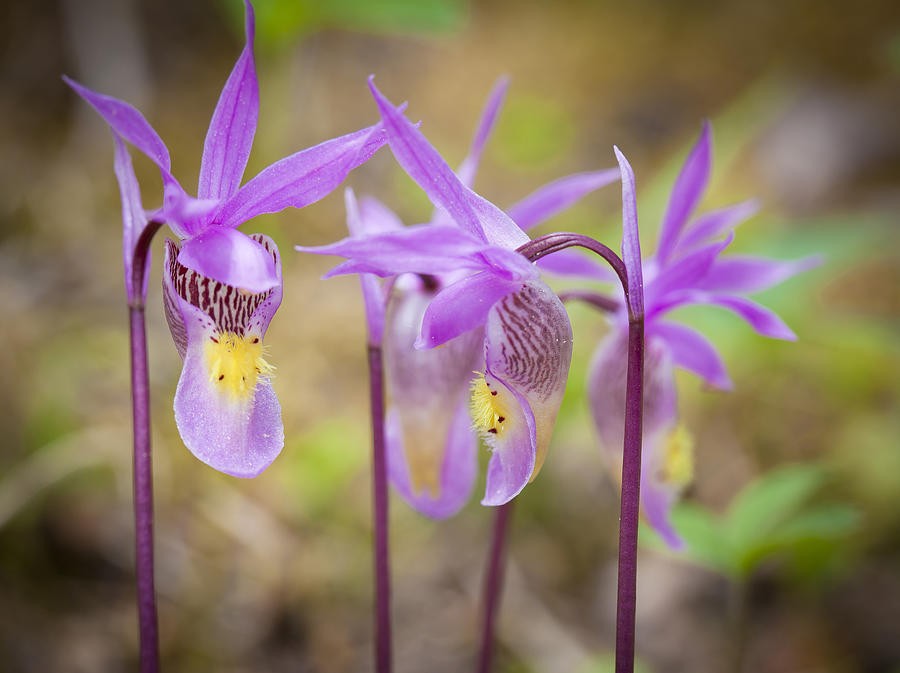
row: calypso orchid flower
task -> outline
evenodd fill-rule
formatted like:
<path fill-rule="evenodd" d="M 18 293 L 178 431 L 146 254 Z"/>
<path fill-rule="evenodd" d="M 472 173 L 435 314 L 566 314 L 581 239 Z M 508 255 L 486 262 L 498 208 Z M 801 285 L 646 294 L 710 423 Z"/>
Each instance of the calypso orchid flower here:
<path fill-rule="evenodd" d="M 641 505 L 644 517 L 670 547 L 677 548 L 682 544 L 669 519 L 670 508 L 693 477 L 693 445 L 691 436 L 678 419 L 674 367 L 681 367 L 696 374 L 712 387 L 729 390 L 731 383 L 722 360 L 714 346 L 696 330 L 668 320 L 668 312 L 689 304 L 708 304 L 729 310 L 745 320 L 758 333 L 776 339 L 795 340 L 795 335 L 776 314 L 742 295 L 773 286 L 820 263 L 816 257 L 787 262 L 748 256 L 720 256 L 733 239 L 733 228 L 756 212 L 756 203 L 747 202 L 691 218 L 707 186 L 711 165 L 711 131 L 708 122 L 685 162 L 676 181 L 663 219 L 656 252 L 642 263 L 645 283 L 645 355 Z M 611 471 L 617 475 L 621 469 L 627 333 L 627 312 L 621 303 L 612 314 L 612 329 L 598 347 L 589 369 L 589 395 L 591 409 Z"/>
<path fill-rule="evenodd" d="M 571 327 L 561 302 L 540 279 L 537 267 L 515 249 L 530 240 L 523 230 L 545 220 L 591 191 L 618 179 L 618 170 L 573 175 L 546 186 L 504 212 L 470 189 L 485 144 L 495 120 L 507 86 L 502 80 L 492 92 L 468 156 L 455 174 L 420 132 L 370 83 L 393 154 L 405 171 L 425 192 L 436 209 L 430 223 L 404 227 L 397 216 L 373 198 L 358 203 L 348 194 L 348 222 L 352 236 L 334 244 L 300 251 L 341 256 L 347 260 L 327 274 L 361 273 L 371 339 L 383 340 L 388 400 L 385 428 L 391 480 L 405 500 L 419 511 L 436 519 L 452 515 L 467 501 L 476 475 L 476 430 L 492 450 L 483 505 L 501 505 L 512 499 L 536 476 L 544 460 L 566 382 L 572 349 Z M 390 287 L 377 288 L 373 276 L 391 277 Z"/>
<path fill-rule="evenodd" d="M 128 103 L 93 91 L 66 77 L 65 81 L 102 116 L 112 130 L 115 144 L 115 167 L 123 202 L 126 285 L 129 302 L 142 301 L 146 294 L 147 268 L 141 278 L 133 278 L 135 242 L 148 230 L 166 222 L 181 243 L 167 243 L 165 289 L 167 316 L 176 345 L 185 362 L 175 398 L 175 413 L 179 432 L 193 454 L 216 469 L 239 477 L 255 477 L 273 461 L 284 445 L 280 408 L 268 381 L 272 370 L 262 358 L 262 340 L 269 322 L 280 301 L 282 282 L 277 247 L 268 237 L 244 235 L 236 227 L 258 215 L 315 203 L 335 189 L 353 169 L 368 160 L 386 141 L 380 124 L 323 143 L 277 161 L 241 186 L 258 120 L 259 94 L 253 54 L 254 14 L 249 0 L 245 0 L 246 44 L 222 90 L 206 135 L 196 198 L 188 195 L 172 174 L 168 148 L 142 114 Z M 163 181 L 163 205 L 155 211 L 144 211 L 126 141 L 157 165 Z"/>

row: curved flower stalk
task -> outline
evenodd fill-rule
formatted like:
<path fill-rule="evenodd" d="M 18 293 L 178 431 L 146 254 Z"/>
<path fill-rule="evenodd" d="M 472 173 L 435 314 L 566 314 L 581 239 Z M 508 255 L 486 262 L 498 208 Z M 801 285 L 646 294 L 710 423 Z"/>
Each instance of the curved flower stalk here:
<path fill-rule="evenodd" d="M 235 228 L 257 215 L 309 205 L 329 194 L 356 167 L 368 160 L 387 140 L 380 124 L 328 141 L 277 161 L 241 186 L 258 120 L 259 94 L 253 54 L 254 12 L 246 0 L 246 44 L 222 90 L 206 135 L 196 198 L 188 195 L 172 174 L 168 148 L 139 111 L 123 101 L 97 93 L 65 77 L 65 81 L 101 115 L 114 133 L 116 170 L 122 194 L 125 243 L 126 290 L 132 303 L 145 297 L 148 265 L 143 265 L 139 279 L 134 271 L 134 245 L 149 224 L 166 223 L 182 242 L 166 249 L 175 258 L 167 261 L 167 270 L 211 292 L 202 299 L 182 297 L 203 315 L 209 315 L 211 296 L 221 303 L 215 311 L 249 311 L 249 302 L 266 296 L 264 325 L 268 325 L 282 291 L 277 249 L 271 240 L 243 234 Z M 246 369 L 250 351 L 241 340 L 245 325 L 235 317 L 235 331 L 225 335 L 216 358 L 195 356 L 194 350 L 179 345 L 175 327 L 172 331 L 181 354 L 186 358 L 175 400 L 175 415 L 180 434 L 188 448 L 202 461 L 228 474 L 250 477 L 260 473 L 278 454 L 283 443 L 283 429 L 279 408 L 268 383 L 268 375 L 246 378 L 260 383 L 237 394 L 229 387 L 227 393 L 216 393 L 216 387 L 198 385 L 203 376 L 211 381 L 225 369 L 237 372 Z M 149 213 L 144 212 L 126 141 L 152 160 L 161 172 L 164 190 L 162 207 Z M 170 286 L 175 280 L 166 276 L 170 326 L 181 309 Z M 200 339 L 200 333 L 188 329 L 188 337 Z M 262 339 L 266 326 L 253 338 Z M 201 392 L 210 396 L 201 401 Z"/>
<path fill-rule="evenodd" d="M 708 304 L 729 310 L 745 320 L 758 333 L 773 338 L 793 340 L 796 336 L 776 314 L 744 296 L 777 284 L 820 263 L 817 257 L 788 262 L 748 256 L 721 256 L 733 238 L 733 229 L 757 210 L 754 202 L 746 202 L 692 218 L 708 183 L 711 163 L 711 130 L 707 122 L 684 164 L 673 189 L 660 231 L 656 252 L 644 261 L 646 360 L 644 380 L 643 431 L 644 441 L 641 498 L 642 514 L 670 547 L 678 548 L 682 544 L 669 519 L 670 508 L 693 477 L 693 448 L 691 436 L 678 419 L 674 367 L 681 367 L 696 374 L 714 388 L 729 389 L 732 385 L 716 348 L 698 331 L 670 320 L 668 314 L 672 309 L 689 304 Z M 612 328 L 595 353 L 589 372 L 589 395 L 592 412 L 611 471 L 616 475 L 621 467 L 621 454 L 625 389 L 625 356 L 627 345 L 627 313 L 621 302 L 611 315 Z"/>
<path fill-rule="evenodd" d="M 483 505 L 500 505 L 512 499 L 538 472 L 544 460 L 566 380 L 571 353 L 571 330 L 563 305 L 539 278 L 538 269 L 515 249 L 530 240 L 523 230 L 564 209 L 585 194 L 618 178 L 618 170 L 580 174 L 551 183 L 509 210 L 518 216 L 518 222 L 469 188 L 504 94 L 507 82 L 501 80 L 490 97 L 470 151 L 456 175 L 425 138 L 370 82 L 395 158 L 431 199 L 436 211 L 428 224 L 405 227 L 385 206 L 371 199 L 362 202 L 352 236 L 332 245 L 298 250 L 343 256 L 348 259 L 327 275 L 348 273 L 396 278 L 388 299 L 382 294 L 383 338 L 389 402 L 386 431 L 392 482 L 410 506 L 436 519 L 452 515 L 466 502 L 474 482 L 476 463 L 473 424 L 492 451 Z M 381 330 L 381 324 L 370 322 L 370 332 Z"/>
<path fill-rule="evenodd" d="M 279 283 L 271 256 L 258 242 L 237 231 L 236 227 L 260 214 L 276 212 L 288 207 L 303 207 L 323 198 L 339 185 L 351 170 L 368 160 L 386 141 L 379 125 L 360 130 L 296 153 L 269 166 L 244 185 L 240 184 L 249 156 L 258 118 L 259 98 L 253 53 L 254 15 L 249 0 L 245 0 L 246 20 L 246 44 L 223 89 L 206 134 L 196 197 L 189 196 L 172 174 L 168 148 L 139 111 L 121 100 L 95 92 L 68 78 L 66 82 L 102 116 L 113 132 L 118 148 L 123 141 L 130 143 L 157 165 L 165 188 L 163 204 L 149 219 L 165 222 L 183 242 L 178 253 L 178 260 L 182 265 L 217 281 L 255 293 L 271 289 Z"/>

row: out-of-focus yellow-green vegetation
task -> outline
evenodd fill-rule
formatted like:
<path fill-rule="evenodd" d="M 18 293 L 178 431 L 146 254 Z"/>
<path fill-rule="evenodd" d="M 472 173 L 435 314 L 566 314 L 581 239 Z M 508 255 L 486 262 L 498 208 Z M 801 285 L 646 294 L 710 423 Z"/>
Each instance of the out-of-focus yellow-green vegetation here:
<path fill-rule="evenodd" d="M 714 174 L 703 210 L 759 196 L 763 212 L 740 228 L 732 250 L 786 259 L 822 252 L 824 265 L 758 297 L 798 333 L 798 343 L 769 342 L 714 308 L 681 312 L 720 346 L 736 386 L 731 394 L 706 391 L 692 375 L 678 378 L 681 412 L 697 443 L 696 480 L 678 517 L 691 531 L 692 553 L 673 556 L 648 539 L 640 561 L 637 647 L 645 672 L 900 672 L 900 234 L 900 5 L 891 0 L 869 0 L 845 7 L 810 0 L 634 3 L 474 1 L 304 2 L 257 0 L 261 117 L 248 175 L 291 152 L 375 121 L 377 114 L 364 82 L 371 72 L 390 99 L 410 101 L 409 113 L 452 165 L 462 160 L 483 102 L 496 76 L 511 75 L 510 93 L 475 188 L 502 207 L 565 173 L 614 166 L 613 143 L 629 155 L 636 171 L 642 235 L 648 253 L 677 167 L 706 117 L 715 130 Z M 0 671 L 135 671 L 136 639 L 132 557 L 129 375 L 118 194 L 107 127 L 60 80 L 61 73 L 138 105 L 168 144 L 176 173 L 190 190 L 216 97 L 242 45 L 239 1 L 45 0 L 3 4 L 0 116 L 0 305 L 4 343 L 0 351 Z M 341 194 L 306 209 L 262 218 L 243 229 L 273 235 L 284 257 L 285 299 L 267 336 L 288 437 L 283 454 L 264 475 L 249 482 L 222 476 L 196 461 L 180 443 L 170 405 L 181 366 L 164 322 L 160 288 L 161 237 L 156 242 L 148 308 L 156 495 L 157 575 L 164 670 L 186 672 L 368 671 L 371 646 L 369 440 L 363 314 L 356 279 L 318 280 L 330 261 L 292 253 L 292 245 L 331 242 L 346 232 Z M 498 673 L 583 673 L 609 670 L 614 625 L 617 489 L 604 471 L 584 399 L 586 362 L 605 327 L 598 313 L 572 305 L 576 348 L 569 387 L 546 467 L 518 500 L 501 625 Z M 476 645 L 477 597 L 492 515 L 474 499 L 455 519 L 434 523 L 391 501 L 397 672 L 454 673 L 471 669 Z M 348 180 L 357 193 L 378 196 L 412 223 L 428 218 L 429 205 L 385 150 Z M 620 234 L 618 187 L 587 197 L 545 230 L 580 230 L 616 245 Z M 159 178 L 148 161 L 136 163 L 148 208 L 160 202 Z"/>

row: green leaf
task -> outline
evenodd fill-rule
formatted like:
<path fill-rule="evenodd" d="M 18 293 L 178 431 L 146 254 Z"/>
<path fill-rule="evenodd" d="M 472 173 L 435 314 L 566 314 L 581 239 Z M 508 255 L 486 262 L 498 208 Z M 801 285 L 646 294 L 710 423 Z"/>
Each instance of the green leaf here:
<path fill-rule="evenodd" d="M 861 516 L 859 511 L 850 505 L 840 504 L 825 504 L 801 513 L 778 528 L 770 538 L 772 542 L 784 546 L 789 546 L 807 540 L 833 539 L 842 537 L 850 533 L 858 527 Z"/>
<path fill-rule="evenodd" d="M 738 557 L 743 556 L 763 541 L 820 487 L 824 479 L 824 472 L 819 466 L 805 465 L 793 465 L 776 470 L 750 483 L 733 501 L 726 516 L 725 524 L 731 546 Z"/>
<path fill-rule="evenodd" d="M 680 503 L 672 511 L 671 515 L 673 525 L 686 544 L 688 556 L 699 564 L 719 571 L 729 575 L 733 573 L 734 564 L 732 550 L 721 523 L 712 512 L 696 504 Z"/>

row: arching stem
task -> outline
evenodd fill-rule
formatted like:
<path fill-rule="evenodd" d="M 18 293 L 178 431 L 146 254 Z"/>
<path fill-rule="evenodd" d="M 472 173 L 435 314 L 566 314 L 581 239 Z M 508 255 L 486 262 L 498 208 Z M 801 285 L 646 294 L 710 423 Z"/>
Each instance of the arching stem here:
<path fill-rule="evenodd" d="M 634 660 L 637 571 L 637 546 L 640 504 L 643 391 L 644 341 L 644 326 L 643 299 L 640 278 L 636 277 L 637 296 L 630 298 L 628 273 L 625 264 L 617 254 L 606 246 L 586 236 L 572 233 L 558 233 L 536 238 L 517 249 L 532 261 L 566 248 L 576 246 L 591 250 L 606 260 L 617 274 L 624 291 L 629 323 L 624 435 L 618 561 L 616 640 L 616 673 L 634 673 Z"/>

